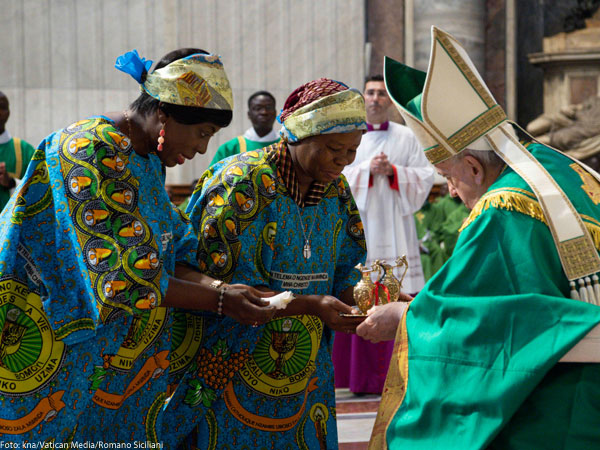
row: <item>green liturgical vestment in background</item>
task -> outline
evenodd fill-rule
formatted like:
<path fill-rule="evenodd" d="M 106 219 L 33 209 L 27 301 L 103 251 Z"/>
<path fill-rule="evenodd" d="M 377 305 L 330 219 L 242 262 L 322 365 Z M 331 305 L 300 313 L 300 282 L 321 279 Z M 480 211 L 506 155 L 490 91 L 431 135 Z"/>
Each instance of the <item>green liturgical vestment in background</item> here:
<path fill-rule="evenodd" d="M 276 139 L 268 141 L 255 141 L 248 139 L 243 136 L 238 136 L 220 145 L 217 151 L 211 162 L 212 165 L 230 156 L 235 155 L 249 151 L 258 150 L 268 146 L 280 140 L 278 135 Z"/>
<path fill-rule="evenodd" d="M 0 145 L 0 162 L 4 162 L 6 166 L 6 170 L 12 178 L 16 178 L 20 179 L 24 176 L 30 161 L 36 149 L 25 141 L 18 138 L 12 138 L 6 142 Z M 0 186 L 0 212 L 10 199 L 10 189 L 6 187 Z"/>
<path fill-rule="evenodd" d="M 469 209 L 457 198 L 453 198 L 448 194 L 437 199 L 433 203 L 427 202 L 415 215 L 415 221 L 421 249 L 421 260 L 425 280 L 429 280 L 441 267 L 451 255 L 458 237 L 458 232 L 463 222 L 469 214 Z"/>
<path fill-rule="evenodd" d="M 386 383 L 390 396 L 382 406 L 389 408 L 386 437 L 388 448 L 413 450 L 438 448 L 466 450 L 485 448 L 512 449 L 583 449 L 600 448 L 600 364 L 557 363 L 559 359 L 600 321 L 600 307 L 569 298 L 569 283 L 564 273 L 550 232 L 538 202 L 528 186 L 511 168 L 507 167 L 474 207 L 462 230 L 452 256 L 411 303 L 397 337 L 395 358 Z M 600 185 L 575 162 L 537 143 L 527 147 L 559 184 L 580 214 L 598 249 L 600 241 Z"/>

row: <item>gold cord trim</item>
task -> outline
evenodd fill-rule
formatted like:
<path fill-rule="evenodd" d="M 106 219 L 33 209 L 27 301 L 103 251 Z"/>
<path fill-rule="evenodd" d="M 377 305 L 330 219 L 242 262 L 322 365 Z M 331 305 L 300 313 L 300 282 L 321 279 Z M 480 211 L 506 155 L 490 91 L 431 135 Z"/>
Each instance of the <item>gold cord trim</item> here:
<path fill-rule="evenodd" d="M 368 450 L 388 450 L 388 445 L 386 435 L 387 430 L 397 412 L 404 400 L 407 390 L 409 369 L 408 360 L 408 339 L 406 325 L 407 309 L 404 313 L 396 334 L 392 356 L 390 362 L 388 373 L 386 377 L 382 398 L 379 407 L 375 423 L 373 427 Z"/>
<path fill-rule="evenodd" d="M 529 216 L 543 223 L 548 226 L 547 222 L 541 207 L 536 199 L 532 198 L 533 194 L 524 190 L 520 189 L 509 190 L 505 189 L 497 189 L 490 192 L 483 196 L 474 207 L 469 215 L 459 230 L 460 233 L 473 222 L 483 212 L 490 208 L 501 209 L 518 212 Z M 600 251 L 600 222 L 590 216 L 580 215 L 593 240 L 595 248 Z"/>
<path fill-rule="evenodd" d="M 595 248 L 600 251 L 600 226 L 586 221 L 584 219 L 584 223 L 590 234 L 594 243 Z"/>

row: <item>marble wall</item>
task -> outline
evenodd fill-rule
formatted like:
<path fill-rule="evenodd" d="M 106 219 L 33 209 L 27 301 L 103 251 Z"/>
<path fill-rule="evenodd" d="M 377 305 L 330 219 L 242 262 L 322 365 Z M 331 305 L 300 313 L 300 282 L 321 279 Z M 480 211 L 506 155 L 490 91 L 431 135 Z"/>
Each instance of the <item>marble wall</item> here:
<path fill-rule="evenodd" d="M 171 183 L 189 183 L 203 172 L 219 144 L 243 132 L 249 125 L 246 102 L 249 95 L 259 89 L 269 90 L 276 96 L 278 109 L 292 89 L 303 83 L 322 76 L 331 77 L 361 89 L 365 71 L 365 0 L 103 0 L 0 0 L 0 90 L 6 93 L 11 103 L 11 115 L 7 127 L 13 135 L 21 137 L 35 145 L 48 133 L 87 115 L 122 109 L 137 96 L 137 87 L 131 78 L 113 68 L 115 57 L 135 47 L 143 57 L 156 60 L 172 49 L 185 46 L 199 47 L 221 55 L 234 91 L 235 110 L 233 123 L 212 140 L 207 154 L 177 169 L 168 169 L 167 181 Z"/>

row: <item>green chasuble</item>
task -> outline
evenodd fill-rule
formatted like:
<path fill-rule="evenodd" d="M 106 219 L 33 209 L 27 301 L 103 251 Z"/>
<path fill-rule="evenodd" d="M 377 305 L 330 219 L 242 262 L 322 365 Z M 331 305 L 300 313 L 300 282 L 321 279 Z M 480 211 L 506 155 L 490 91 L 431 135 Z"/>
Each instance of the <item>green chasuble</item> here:
<path fill-rule="evenodd" d="M 211 163 L 211 165 L 227 157 L 248 151 L 257 150 L 271 145 L 279 141 L 279 138 L 272 141 L 259 142 L 250 140 L 242 136 L 238 136 L 220 145 Z"/>
<path fill-rule="evenodd" d="M 506 168 L 473 209 L 462 230 L 453 253 L 447 262 L 430 280 L 411 304 L 399 329 L 395 350 L 370 448 L 385 449 L 384 438 L 389 449 L 527 449 L 581 449 L 600 448 L 600 364 L 557 364 L 558 360 L 600 321 L 600 307 L 569 298 L 569 285 L 539 204 L 527 185 L 512 169 Z M 577 164 L 560 154 L 539 144 L 527 147 L 560 185 L 582 217 L 598 249 L 600 242 L 600 185 Z"/>
<path fill-rule="evenodd" d="M 12 138 L 7 142 L 0 145 L 0 162 L 4 162 L 6 165 L 6 169 L 12 178 L 21 179 L 24 175 L 28 165 L 35 151 L 34 147 L 25 141 L 18 138 Z M 10 190 L 0 185 L 0 211 L 2 210 L 10 198 Z"/>

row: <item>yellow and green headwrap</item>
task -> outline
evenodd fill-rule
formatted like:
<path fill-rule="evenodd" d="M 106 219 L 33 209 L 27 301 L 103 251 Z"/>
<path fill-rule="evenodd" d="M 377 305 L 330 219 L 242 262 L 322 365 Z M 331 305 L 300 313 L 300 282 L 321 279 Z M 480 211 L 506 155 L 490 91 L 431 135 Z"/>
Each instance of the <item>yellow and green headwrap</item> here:
<path fill-rule="evenodd" d="M 213 54 L 194 54 L 175 61 L 159 69 L 149 72 L 152 62 L 139 57 L 136 49 L 117 58 L 115 67 L 120 70 L 131 75 L 140 85 L 141 89 L 153 97 L 163 102 L 178 105 L 233 111 L 233 98 L 230 85 L 222 64 L 218 56 Z"/>
<path fill-rule="evenodd" d="M 321 78 L 302 85 L 291 93 L 286 101 L 277 121 L 283 124 L 280 135 L 289 142 L 297 142 L 308 137 L 322 134 L 343 133 L 359 130 L 366 130 L 366 113 L 363 95 L 358 90 L 349 88 L 345 84 L 325 78 Z"/>

